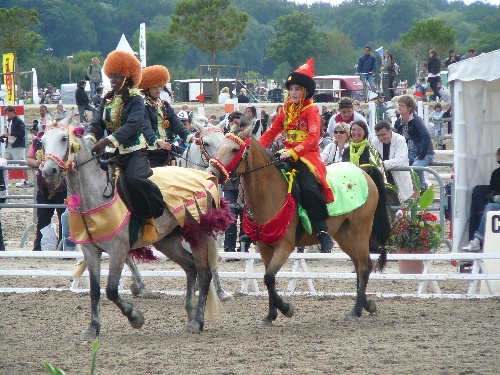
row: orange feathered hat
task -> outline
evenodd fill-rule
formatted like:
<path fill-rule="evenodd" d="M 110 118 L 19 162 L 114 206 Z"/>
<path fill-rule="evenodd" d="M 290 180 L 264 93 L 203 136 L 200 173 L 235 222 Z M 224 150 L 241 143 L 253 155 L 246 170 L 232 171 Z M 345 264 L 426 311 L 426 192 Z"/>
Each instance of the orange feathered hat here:
<path fill-rule="evenodd" d="M 170 80 L 170 76 L 169 72 L 167 68 L 161 65 L 152 65 L 154 66 L 147 67 L 142 70 L 142 79 L 140 85 L 137 87 L 142 90 L 146 90 L 152 87 L 162 86 L 162 87 L 166 85 Z"/>
<path fill-rule="evenodd" d="M 287 89 L 293 84 L 297 84 L 304 87 L 307 91 L 305 99 L 309 99 L 314 95 L 316 86 L 314 79 L 313 81 L 314 73 L 314 58 L 310 58 L 306 63 L 299 67 L 296 71 L 289 74 L 286 81 L 285 85 Z"/>
<path fill-rule="evenodd" d="M 133 82 L 133 87 L 136 87 L 140 84 L 142 75 L 142 70 L 140 61 L 132 54 L 128 52 L 120 50 L 113 50 L 107 57 L 104 63 L 103 69 L 105 74 L 109 77 L 112 73 L 118 73 L 124 76 L 124 77 L 131 78 Z"/>

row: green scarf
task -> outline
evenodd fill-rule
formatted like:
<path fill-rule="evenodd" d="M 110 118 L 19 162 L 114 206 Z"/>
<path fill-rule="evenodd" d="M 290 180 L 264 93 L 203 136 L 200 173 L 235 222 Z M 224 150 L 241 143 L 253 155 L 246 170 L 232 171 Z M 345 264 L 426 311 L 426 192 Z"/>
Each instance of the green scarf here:
<path fill-rule="evenodd" d="M 368 139 L 363 139 L 363 140 L 357 143 L 351 142 L 350 145 L 350 162 L 358 166 L 360 165 L 360 158 L 367 144 Z"/>

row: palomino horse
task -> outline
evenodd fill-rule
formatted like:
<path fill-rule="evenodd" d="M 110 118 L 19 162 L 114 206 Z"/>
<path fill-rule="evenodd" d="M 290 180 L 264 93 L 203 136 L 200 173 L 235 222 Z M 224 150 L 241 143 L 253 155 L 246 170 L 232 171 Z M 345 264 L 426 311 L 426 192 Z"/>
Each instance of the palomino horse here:
<path fill-rule="evenodd" d="M 261 322 L 261 326 L 270 326 L 277 317 L 277 309 L 287 317 L 292 317 L 294 313 L 293 306 L 283 301 L 276 291 L 275 278 L 277 273 L 297 246 L 309 246 L 317 243 L 316 236 L 305 233 L 300 240 L 296 243 L 296 231 L 299 221 L 297 210 L 292 208 L 289 215 L 285 214 L 287 207 L 294 206 L 295 202 L 287 192 L 288 184 L 281 171 L 274 167 L 263 147 L 251 135 L 252 125 L 242 129 L 233 130 L 220 145 L 216 159 L 211 160 L 211 167 L 206 171 L 213 172 L 223 183 L 228 177 L 241 176 L 247 204 L 246 213 L 250 215 L 260 253 L 265 266 L 264 282 L 269 293 L 269 313 Z M 378 170 L 374 171 L 369 168 L 372 173 L 373 179 L 363 170 L 360 179 L 366 179 L 368 190 L 366 201 L 353 211 L 328 218 L 328 231 L 346 254 L 348 254 L 354 264 L 357 274 L 357 296 L 354 308 L 345 316 L 350 319 L 361 316 L 363 308 L 371 313 L 377 312 L 375 301 L 367 299 L 366 290 L 372 266 L 369 251 L 369 242 L 373 224 L 374 239 L 383 246 L 390 235 L 390 224 L 385 197 L 385 189 L 382 176 Z M 386 260 L 385 248 L 377 263 L 379 270 L 384 267 Z M 282 237 L 271 237 L 283 227 Z M 352 164 L 341 163 L 344 167 L 351 168 Z M 273 231 L 266 232 L 270 225 Z"/>
<path fill-rule="evenodd" d="M 104 250 L 109 256 L 109 275 L 106 290 L 107 297 L 116 304 L 127 318 L 132 327 L 139 328 L 144 324 L 144 316 L 140 311 L 134 308 L 133 304 L 122 299 L 118 293 L 118 287 L 123 267 L 130 249 L 150 245 L 141 239 L 141 232 L 138 233 L 138 238 L 131 246 L 129 231 L 130 221 L 124 220 L 116 231 L 97 242 L 88 227 L 87 213 L 95 211 L 106 205 L 110 205 L 115 197 L 105 197 L 103 192 L 109 187 L 107 175 L 100 167 L 96 157 L 91 152 L 93 145 L 92 140 L 75 137 L 74 128 L 67 124 L 72 115 L 68 114 L 64 121 L 48 129 L 42 138 L 44 164 L 41 171 L 48 182 L 56 182 L 65 176 L 67 180 L 68 190 L 74 196 L 79 196 L 77 207 L 78 213 L 85 226 L 84 234 L 90 239 L 81 245 L 89 271 L 91 303 L 91 321 L 87 329 L 82 332 L 82 338 L 86 340 L 94 339 L 100 333 L 100 279 L 101 255 Z M 155 219 L 159 237 L 153 245 L 170 259 L 180 265 L 187 274 L 187 287 L 185 305 L 189 324 L 184 328 L 189 332 L 201 332 L 204 326 L 205 306 L 209 314 L 209 308 L 215 308 L 214 301 L 215 294 L 210 287 L 211 277 L 211 270 L 216 264 L 218 255 L 216 242 L 213 236 L 214 232 L 224 230 L 232 219 L 225 209 L 212 209 L 212 202 L 217 204 L 218 196 L 206 192 L 208 213 L 200 216 L 201 225 L 191 219 L 187 219 L 182 229 L 177 218 L 170 210 L 166 209 L 161 217 Z M 196 238 L 191 244 L 192 254 L 185 251 L 181 244 L 181 234 L 187 239 Z M 197 306 L 195 302 L 195 286 L 197 282 L 200 290 Z M 210 218 L 212 212 L 218 215 L 217 221 Z M 187 227 L 194 236 L 188 237 Z M 192 191 L 191 198 L 196 193 Z"/>

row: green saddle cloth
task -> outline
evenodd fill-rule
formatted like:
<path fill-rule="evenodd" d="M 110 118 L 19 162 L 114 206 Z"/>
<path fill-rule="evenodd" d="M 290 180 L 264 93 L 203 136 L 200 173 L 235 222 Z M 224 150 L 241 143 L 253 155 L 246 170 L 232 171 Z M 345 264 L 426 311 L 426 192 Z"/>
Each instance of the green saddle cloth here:
<path fill-rule="evenodd" d="M 332 164 L 326 167 L 327 173 L 327 180 L 334 194 L 334 202 L 327 204 L 328 213 L 330 217 L 335 216 L 339 216 L 353 211 L 365 203 L 368 197 L 368 186 L 367 181 L 361 169 L 352 163 L 348 162 L 341 162 Z M 312 225 L 305 209 L 298 204 L 298 213 L 305 231 L 310 235 L 312 232 Z M 285 174 L 285 177 L 288 181 L 288 177 Z"/>

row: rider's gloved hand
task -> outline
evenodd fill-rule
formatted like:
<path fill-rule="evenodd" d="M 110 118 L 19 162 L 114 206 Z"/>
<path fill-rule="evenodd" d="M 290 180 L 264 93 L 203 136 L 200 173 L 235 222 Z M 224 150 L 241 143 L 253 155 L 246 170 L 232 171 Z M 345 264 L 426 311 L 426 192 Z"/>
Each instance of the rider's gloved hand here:
<path fill-rule="evenodd" d="M 491 200 L 492 200 L 493 203 L 500 203 L 500 195 L 494 195 Z"/>
<path fill-rule="evenodd" d="M 107 145 L 108 145 L 112 144 L 110 140 L 106 138 L 99 140 L 94 146 L 92 149 L 92 152 L 96 154 L 99 154 L 103 152 Z"/>

